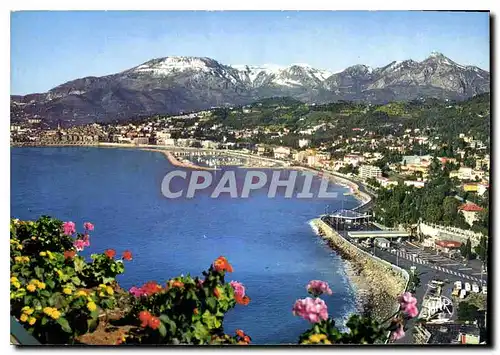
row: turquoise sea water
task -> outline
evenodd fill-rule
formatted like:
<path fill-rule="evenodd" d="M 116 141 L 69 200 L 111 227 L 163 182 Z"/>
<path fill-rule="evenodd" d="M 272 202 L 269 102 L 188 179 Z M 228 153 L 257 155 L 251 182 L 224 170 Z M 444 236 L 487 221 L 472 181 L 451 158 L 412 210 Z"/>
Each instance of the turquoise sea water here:
<path fill-rule="evenodd" d="M 11 152 L 11 217 L 23 219 L 37 219 L 41 214 L 74 221 L 81 230 L 83 222 L 90 221 L 95 224 L 95 230 L 91 237 L 91 247 L 83 253 L 101 252 L 108 248 L 114 248 L 119 253 L 129 248 L 134 254 L 134 260 L 126 264 L 126 272 L 118 278 L 120 283 L 125 289 L 152 279 L 162 283 L 180 273 L 198 275 L 219 255 L 225 255 L 236 270 L 226 277 L 227 281 L 238 280 L 244 284 L 252 301 L 248 306 L 238 306 L 227 314 L 224 326 L 228 333 L 239 327 L 252 336 L 254 344 L 296 343 L 299 334 L 308 328 L 308 322 L 292 315 L 291 308 L 296 299 L 308 296 L 304 287 L 310 279 L 321 279 L 329 282 L 334 294 L 325 298 L 330 313 L 341 322 L 344 317 L 355 309 L 354 293 L 346 278 L 342 261 L 315 234 L 308 222 L 324 212 L 327 204 L 330 210 L 353 207 L 358 204 L 351 196 L 342 196 L 346 189 L 337 185 L 328 190 L 338 192 L 338 199 L 329 201 L 314 199 L 301 200 L 284 198 L 280 193 L 275 199 L 268 199 L 267 191 L 254 193 L 249 199 L 211 198 L 206 194 L 198 194 L 192 199 L 168 200 L 161 193 L 161 182 L 166 173 L 174 169 L 161 153 L 135 150 L 73 147 L 51 148 L 13 148 Z M 241 182 L 246 170 L 236 169 L 237 180 Z"/>

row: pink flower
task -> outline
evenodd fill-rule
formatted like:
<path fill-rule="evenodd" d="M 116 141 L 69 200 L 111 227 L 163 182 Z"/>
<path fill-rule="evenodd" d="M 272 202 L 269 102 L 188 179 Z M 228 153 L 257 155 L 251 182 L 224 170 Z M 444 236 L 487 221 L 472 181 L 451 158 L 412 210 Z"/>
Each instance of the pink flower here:
<path fill-rule="evenodd" d="M 89 222 L 85 222 L 84 225 L 85 230 L 89 231 L 93 231 L 94 230 L 94 226 L 93 224 Z"/>
<path fill-rule="evenodd" d="M 85 246 L 85 242 L 83 240 L 79 239 L 77 240 L 75 240 L 75 242 L 73 244 L 77 251 L 83 251 L 83 250 Z"/>
<path fill-rule="evenodd" d="M 399 301 L 401 305 L 401 307 L 406 307 L 406 305 L 411 304 L 416 304 L 417 302 L 416 298 L 412 296 L 413 295 L 409 292 L 405 292 L 399 296 Z"/>
<path fill-rule="evenodd" d="M 144 290 L 143 292 L 142 288 L 138 288 L 134 286 L 131 288 L 130 288 L 129 292 L 134 295 L 134 297 L 138 298 L 144 295 Z"/>
<path fill-rule="evenodd" d="M 89 237 L 88 233 L 87 235 L 86 233 L 82 238 L 83 242 L 83 246 L 87 247 L 90 246 Z"/>
<path fill-rule="evenodd" d="M 63 225 L 63 230 L 65 235 L 70 235 L 74 234 L 76 230 L 74 222 L 68 221 L 70 222 L 64 222 Z"/>
<path fill-rule="evenodd" d="M 413 318 L 417 316 L 419 312 L 418 309 L 415 304 L 408 304 L 403 310 L 403 311 L 408 317 Z"/>
<path fill-rule="evenodd" d="M 391 336 L 391 340 L 394 341 L 400 339 L 405 336 L 405 333 L 402 324 L 399 324 L 396 330 L 392 332 Z"/>
<path fill-rule="evenodd" d="M 293 307 L 293 314 L 299 316 L 312 323 L 317 323 L 323 320 L 328 319 L 328 313 L 326 303 L 322 299 L 318 298 L 312 298 L 308 297 L 304 299 L 300 299 L 296 301 Z"/>
<path fill-rule="evenodd" d="M 412 318 L 416 317 L 418 315 L 417 300 L 410 292 L 405 292 L 398 299 L 400 303 L 401 311 L 405 314 Z"/>
<path fill-rule="evenodd" d="M 309 283 L 306 287 L 307 291 L 315 296 L 318 296 L 324 293 L 329 294 L 327 295 L 332 295 L 332 291 L 329 287 L 328 283 L 320 280 L 313 280 L 309 282 Z"/>
<path fill-rule="evenodd" d="M 234 291 L 235 296 L 243 298 L 245 295 L 245 288 L 242 283 L 235 281 L 231 281 L 230 284 L 232 287 Z"/>

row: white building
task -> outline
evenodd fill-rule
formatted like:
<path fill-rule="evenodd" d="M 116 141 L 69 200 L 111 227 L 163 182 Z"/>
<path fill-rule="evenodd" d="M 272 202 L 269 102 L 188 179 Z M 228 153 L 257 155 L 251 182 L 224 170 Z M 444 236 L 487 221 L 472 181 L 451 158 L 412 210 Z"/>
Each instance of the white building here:
<path fill-rule="evenodd" d="M 376 180 L 382 187 L 387 188 L 388 188 L 392 186 L 396 186 L 398 185 L 398 181 L 392 180 L 387 179 L 389 178 L 382 177 L 378 177 Z"/>
<path fill-rule="evenodd" d="M 289 157 L 291 152 L 290 148 L 286 147 L 277 147 L 273 149 L 274 157 L 277 159 L 282 159 L 287 158 Z"/>
<path fill-rule="evenodd" d="M 175 146 L 176 144 L 176 140 L 171 138 L 166 138 L 165 140 L 164 138 L 163 144 L 166 146 Z"/>
<path fill-rule="evenodd" d="M 463 215 L 467 223 L 472 226 L 474 222 L 478 220 L 479 218 L 479 213 L 483 211 L 483 208 L 473 203 L 466 203 L 459 207 L 459 210 Z"/>
<path fill-rule="evenodd" d="M 365 158 L 362 156 L 350 154 L 345 156 L 344 157 L 344 162 L 348 164 L 350 164 L 354 166 L 358 166 L 360 163 L 364 162 Z"/>
<path fill-rule="evenodd" d="M 310 141 L 311 140 L 305 139 L 299 139 L 298 145 L 299 143 L 299 148 L 307 147 L 309 145 Z"/>
<path fill-rule="evenodd" d="M 359 170 L 359 174 L 361 178 L 365 179 L 372 178 L 376 178 L 381 176 L 382 172 L 380 168 L 376 166 L 370 165 L 362 165 Z"/>
<path fill-rule="evenodd" d="M 404 185 L 407 186 L 413 186 L 417 188 L 423 188 L 425 186 L 425 182 L 423 181 L 414 181 L 406 180 L 405 182 L 404 180 Z"/>

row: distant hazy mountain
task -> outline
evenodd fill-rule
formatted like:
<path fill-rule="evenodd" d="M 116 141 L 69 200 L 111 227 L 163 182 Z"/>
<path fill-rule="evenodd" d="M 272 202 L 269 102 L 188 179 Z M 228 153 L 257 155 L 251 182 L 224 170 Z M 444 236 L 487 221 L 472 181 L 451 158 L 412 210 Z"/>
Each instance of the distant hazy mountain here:
<path fill-rule="evenodd" d="M 120 73 L 99 77 L 87 77 L 71 81 L 53 88 L 46 93 L 21 96 L 11 95 L 11 119 L 16 120 L 39 117 L 48 122 L 64 121 L 75 124 L 128 118 L 136 115 L 166 114 L 198 110 L 216 106 L 245 104 L 259 99 L 276 96 L 289 96 L 303 101 L 320 103 L 347 100 L 381 103 L 397 100 L 409 100 L 424 97 L 461 100 L 490 90 L 490 73 L 474 66 L 463 66 L 439 53 L 433 53 L 421 63 L 411 60 L 393 62 L 381 68 L 373 68 L 363 65 L 355 65 L 337 73 L 332 73 L 302 64 L 296 64 L 286 67 L 272 66 L 225 65 L 207 57 L 169 57 L 154 59 Z"/>

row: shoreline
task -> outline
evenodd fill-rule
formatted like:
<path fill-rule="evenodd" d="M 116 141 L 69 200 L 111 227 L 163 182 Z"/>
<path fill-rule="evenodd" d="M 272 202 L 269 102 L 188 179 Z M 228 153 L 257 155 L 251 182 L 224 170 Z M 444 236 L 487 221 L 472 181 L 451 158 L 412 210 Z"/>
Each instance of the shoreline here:
<path fill-rule="evenodd" d="M 149 148 L 143 148 L 139 150 L 148 151 L 149 151 L 161 153 L 164 155 L 173 166 L 186 168 L 196 170 L 202 170 L 215 171 L 219 169 L 209 167 L 205 167 L 197 165 L 191 162 L 184 162 L 180 161 L 175 157 L 171 151 Z"/>
<path fill-rule="evenodd" d="M 336 232 L 319 219 L 313 219 L 310 224 L 317 235 L 326 241 L 327 245 L 342 259 L 346 276 L 354 292 L 357 313 L 363 315 L 372 315 L 376 320 L 380 321 L 384 320 L 393 314 L 399 307 L 397 301 L 397 297 L 406 289 L 406 282 L 405 277 L 401 273 L 394 270 L 390 263 L 386 264 L 372 257 L 367 255 L 356 247 L 352 245 Z"/>
<path fill-rule="evenodd" d="M 372 196 L 360 190 L 358 183 L 348 178 L 329 171 L 320 171 L 311 167 L 292 165 L 286 165 L 287 162 L 271 158 L 258 156 L 238 151 L 233 151 L 214 149 L 213 150 L 200 148 L 178 147 L 166 147 L 154 145 L 115 143 L 102 142 L 98 143 L 93 142 L 89 143 L 84 143 L 66 144 L 62 143 L 52 144 L 39 144 L 33 143 L 15 144 L 11 143 L 11 147 L 84 147 L 107 148 L 118 148 L 135 149 L 163 153 L 166 158 L 175 166 L 193 169 L 214 171 L 219 169 L 199 166 L 193 163 L 187 164 L 179 161 L 174 156 L 170 157 L 166 154 L 173 150 L 196 151 L 202 150 L 213 151 L 225 154 L 272 162 L 276 164 L 281 164 L 281 166 L 275 167 L 262 167 L 260 168 L 279 169 L 293 169 L 301 171 L 308 171 L 320 177 L 326 177 L 332 182 L 343 187 L 349 188 L 352 196 L 361 203 L 355 208 L 357 209 L 368 203 L 372 200 Z M 241 166 L 245 169 L 258 167 L 246 166 Z"/>

